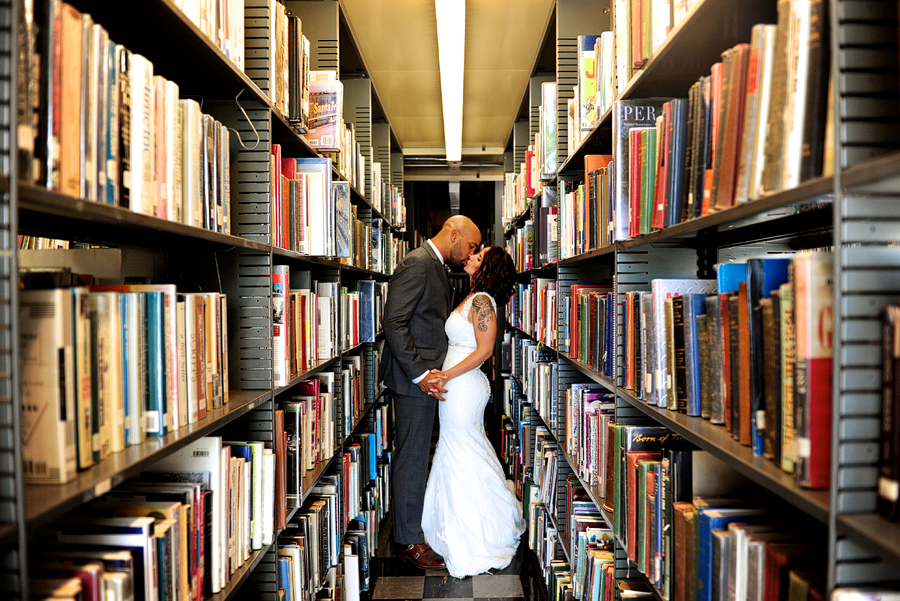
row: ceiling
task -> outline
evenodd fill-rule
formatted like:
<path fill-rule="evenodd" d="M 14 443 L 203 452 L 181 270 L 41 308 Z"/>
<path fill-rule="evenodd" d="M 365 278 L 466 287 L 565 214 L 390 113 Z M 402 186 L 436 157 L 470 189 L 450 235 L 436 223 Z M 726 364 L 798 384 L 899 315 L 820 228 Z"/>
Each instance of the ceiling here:
<path fill-rule="evenodd" d="M 372 83 L 381 107 L 406 158 L 406 165 L 418 167 L 417 173 L 424 174 L 428 164 L 446 177 L 448 169 L 442 161 L 444 156 L 443 127 L 434 0 L 339 0 L 360 59 Z M 547 50 L 543 45 L 548 25 L 551 21 L 555 0 L 467 0 L 463 124 L 463 168 L 480 167 L 486 176 L 503 174 L 502 156 L 508 145 L 513 125 L 521 112 L 528 82 Z"/>

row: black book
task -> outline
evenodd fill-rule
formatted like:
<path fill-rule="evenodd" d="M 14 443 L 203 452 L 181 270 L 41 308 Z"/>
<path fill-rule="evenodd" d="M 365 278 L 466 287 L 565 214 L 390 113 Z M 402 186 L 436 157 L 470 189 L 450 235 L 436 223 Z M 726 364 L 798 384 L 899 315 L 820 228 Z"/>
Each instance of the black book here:
<path fill-rule="evenodd" d="M 687 413 L 687 378 L 684 311 L 684 296 L 679 295 L 672 298 L 673 312 L 673 342 L 675 365 L 675 390 L 677 411 L 681 413 Z"/>
<path fill-rule="evenodd" d="M 737 291 L 727 295 L 728 307 L 730 371 L 729 375 L 728 397 L 730 401 L 730 407 L 725 409 L 730 413 L 729 431 L 734 438 L 738 440 L 740 417 L 739 411 L 740 405 L 740 379 L 739 374 L 740 366 L 739 333 L 738 325 L 739 317 L 739 304 Z"/>
<path fill-rule="evenodd" d="M 690 187 L 689 218 L 695 218 L 701 216 L 703 201 L 706 169 L 710 167 L 709 163 L 710 155 L 709 149 L 710 121 L 709 115 L 710 107 L 710 76 L 705 76 L 697 82 L 698 87 L 696 93 L 697 99 L 693 123 L 692 146 L 692 166 Z"/>
<path fill-rule="evenodd" d="M 799 174 L 799 181 L 804 181 L 822 175 L 825 142 L 830 56 L 828 3 L 823 0 L 813 0 L 810 4 L 810 25 L 808 53 L 806 103 L 803 122 L 802 150 Z M 894 107 L 893 116 L 897 117 L 897 107 Z"/>

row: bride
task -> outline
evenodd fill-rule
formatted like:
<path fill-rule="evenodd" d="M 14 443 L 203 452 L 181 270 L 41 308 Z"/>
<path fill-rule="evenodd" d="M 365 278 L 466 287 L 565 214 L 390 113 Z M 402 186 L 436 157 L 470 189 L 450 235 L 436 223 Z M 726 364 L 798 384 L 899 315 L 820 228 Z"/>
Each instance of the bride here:
<path fill-rule="evenodd" d="M 439 405 L 440 435 L 426 489 L 422 523 L 426 542 L 444 558 L 448 572 L 458 578 L 507 567 L 516 553 L 519 539 L 525 528 L 520 504 L 508 487 L 500 463 L 483 427 L 484 410 L 490 395 L 489 382 L 479 366 L 494 353 L 497 330 L 497 307 L 505 305 L 512 294 L 516 273 L 512 260 L 502 247 L 491 246 L 468 258 L 463 268 L 470 277 L 471 292 L 450 315 L 445 324 L 449 345 L 442 371 L 432 370 L 432 394 L 445 400 Z"/>

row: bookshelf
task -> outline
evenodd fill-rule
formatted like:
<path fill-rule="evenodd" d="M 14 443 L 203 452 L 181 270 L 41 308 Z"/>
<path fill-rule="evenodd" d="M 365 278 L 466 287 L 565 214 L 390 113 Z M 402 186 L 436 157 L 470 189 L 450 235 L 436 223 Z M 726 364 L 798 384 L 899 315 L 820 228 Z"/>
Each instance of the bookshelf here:
<path fill-rule="evenodd" d="M 755 200 L 556 260 L 551 266 L 522 272 L 520 282 L 528 285 L 538 278 L 555 278 L 558 298 L 565 298 L 574 283 L 613 285 L 616 307 L 615 333 L 616 378 L 606 378 L 560 350 L 552 355 L 559 376 L 555 393 L 559 409 L 555 428 L 531 410 L 531 422 L 545 424 L 560 445 L 559 486 L 571 472 L 578 474 L 578 459 L 562 452 L 565 440 L 563 395 L 572 382 L 593 382 L 616 394 L 616 423 L 653 423 L 680 435 L 775 497 L 777 503 L 827 533 L 827 561 L 819 567 L 827 576 L 826 594 L 843 587 L 881 585 L 895 580 L 900 566 L 899 526 L 876 513 L 881 385 L 880 311 L 900 298 L 900 283 L 896 276 L 900 255 L 895 247 L 900 229 L 897 114 L 898 92 L 894 83 L 884 88 L 837 86 L 832 101 L 845 109 L 831 116 L 835 157 L 833 175 L 818 176 Z M 624 293 L 649 290 L 653 278 L 715 279 L 714 265 L 775 253 L 786 253 L 833 246 L 833 317 L 830 489 L 812 490 L 799 486 L 793 477 L 733 438 L 726 429 L 704 419 L 648 404 L 640 395 L 624 387 Z M 777 1 L 698 0 L 692 3 L 637 73 L 613 95 L 619 100 L 687 97 L 691 86 L 732 46 L 749 40 L 754 23 L 777 23 Z M 620 2 L 609 2 L 609 14 L 590 15 L 595 3 L 558 0 L 548 42 L 557 44 L 558 128 L 559 167 L 555 177 L 543 181 L 562 198 L 564 184 L 585 181 L 585 154 L 617 154 L 613 137 L 615 106 L 607 109 L 577 145 L 568 138 L 566 123 L 567 102 L 577 81 L 575 37 L 613 29 Z M 896 6 L 871 4 L 872 13 L 853 13 L 856 3 L 834 0 L 826 2 L 829 25 L 827 74 L 836 81 L 873 80 L 882 72 L 895 82 L 897 70 Z M 849 41 L 861 21 L 881 18 L 889 23 L 878 42 L 893 50 L 886 64 L 851 64 L 856 53 L 873 39 Z M 530 106 L 529 122 L 517 121 L 512 138 L 513 164 L 506 167 L 515 174 L 524 159 L 524 131 L 534 135 L 537 118 L 528 88 L 525 93 Z M 525 213 L 504 222 L 506 239 L 514 238 L 527 219 L 537 220 L 537 211 L 530 205 Z M 618 543 L 615 562 L 617 578 L 635 578 L 634 564 L 621 557 Z M 507 325 L 514 344 L 537 339 L 534 334 Z M 556 317 L 562 346 L 563 327 L 570 317 L 560 305 Z M 866 94 L 891 105 L 886 112 L 873 111 Z M 602 509 L 598 492 L 581 480 L 590 499 Z M 866 135 L 858 132 L 862 122 L 876 122 Z M 523 387 L 522 373 L 509 374 Z M 891 131 L 881 141 L 876 128 Z"/>
<path fill-rule="evenodd" d="M 276 265 L 286 265 L 293 271 L 309 271 L 317 281 L 330 281 L 352 289 L 361 280 L 389 281 L 389 260 L 378 271 L 334 258 L 311 256 L 276 246 L 274 236 L 274 199 L 269 186 L 271 145 L 279 144 L 285 158 L 321 158 L 298 127 L 271 101 L 268 79 L 249 66 L 242 70 L 171 0 L 138 0 L 127 11 L 102 0 L 75 0 L 70 3 L 108 31 L 111 39 L 153 62 L 154 72 L 179 85 L 180 97 L 202 100 L 202 110 L 229 128 L 231 233 L 217 232 L 57 192 L 17 179 L 16 135 L 14 95 L 17 75 L 14 25 L 23 15 L 23 2 L 0 1 L 0 8 L 6 16 L 0 51 L 4 62 L 2 112 L 5 145 L 0 148 L 0 206 L 3 253 L 0 320 L 0 454 L 6 466 L 0 477 L 0 585 L 4 598 L 29 600 L 27 557 L 42 550 L 39 531 L 202 438 L 211 435 L 263 442 L 273 449 L 277 403 L 288 397 L 302 380 L 330 372 L 335 374 L 335 397 L 340 396 L 342 366 L 350 357 L 362 357 L 364 387 L 360 392 L 358 413 L 350 420 L 343 402 L 335 400 L 336 423 L 346 417 L 350 423 L 330 454 L 303 476 L 302 501 L 306 503 L 323 477 L 340 466 L 342 454 L 353 444 L 353 433 L 375 432 L 376 411 L 388 401 L 376 384 L 377 341 L 344 346 L 336 334 L 334 356 L 301 370 L 282 387 L 274 384 L 272 275 Z M 18 366 L 18 310 L 16 236 L 43 236 L 123 249 L 129 257 L 121 267 L 126 277 L 176 284 L 179 292 L 216 291 L 227 294 L 229 401 L 196 421 L 116 452 L 61 485 L 40 485 L 23 483 L 21 392 Z M 217 601 L 241 598 L 277 599 L 277 541 L 252 552 L 219 592 L 208 598 Z M 338 2 L 278 2 L 273 7 L 297 11 L 329 9 L 328 16 L 308 15 L 302 22 L 315 37 L 314 60 L 330 46 L 334 60 L 317 62 L 314 68 L 340 69 L 339 46 L 350 56 L 356 53 Z M 362 224 L 382 219 L 385 233 L 402 257 L 404 224 L 393 222 L 391 208 L 373 205 L 370 138 L 357 135 L 366 159 L 365 187 L 350 182 L 350 203 Z M 369 85 L 367 102 L 345 97 L 345 120 L 360 134 L 366 119 L 371 130 L 376 98 L 367 78 L 350 79 Z M 248 39 L 275 26 L 272 13 L 260 20 L 254 10 L 270 4 L 246 0 L 243 19 Z M 380 185 L 399 189 L 402 204 L 402 153 L 389 154 Z M 379 115 L 378 131 L 391 144 L 396 142 L 388 123 Z M 332 178 L 343 182 L 348 178 L 334 167 Z M 287 508 L 288 522 L 300 508 Z M 273 56 L 255 56 L 273 66 Z M 319 41 L 331 37 L 331 46 Z"/>

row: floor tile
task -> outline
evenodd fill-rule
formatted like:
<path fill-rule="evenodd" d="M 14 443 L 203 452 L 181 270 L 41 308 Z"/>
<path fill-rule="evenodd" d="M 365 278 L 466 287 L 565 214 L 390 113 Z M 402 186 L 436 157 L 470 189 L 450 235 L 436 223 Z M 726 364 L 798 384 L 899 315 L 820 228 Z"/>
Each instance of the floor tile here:
<path fill-rule="evenodd" d="M 516 575 L 479 575 L 473 577 L 473 596 L 477 598 L 509 598 L 513 597 L 520 598 L 524 597 L 520 576 Z"/>
<path fill-rule="evenodd" d="M 456 599 L 473 597 L 473 591 L 472 578 L 457 579 L 448 575 L 446 576 L 426 576 L 423 599 L 432 599 L 451 598 Z"/>
<path fill-rule="evenodd" d="M 377 578 L 371 599 L 376 600 L 399 599 L 422 599 L 423 597 L 425 578 L 421 576 L 386 576 Z"/>

